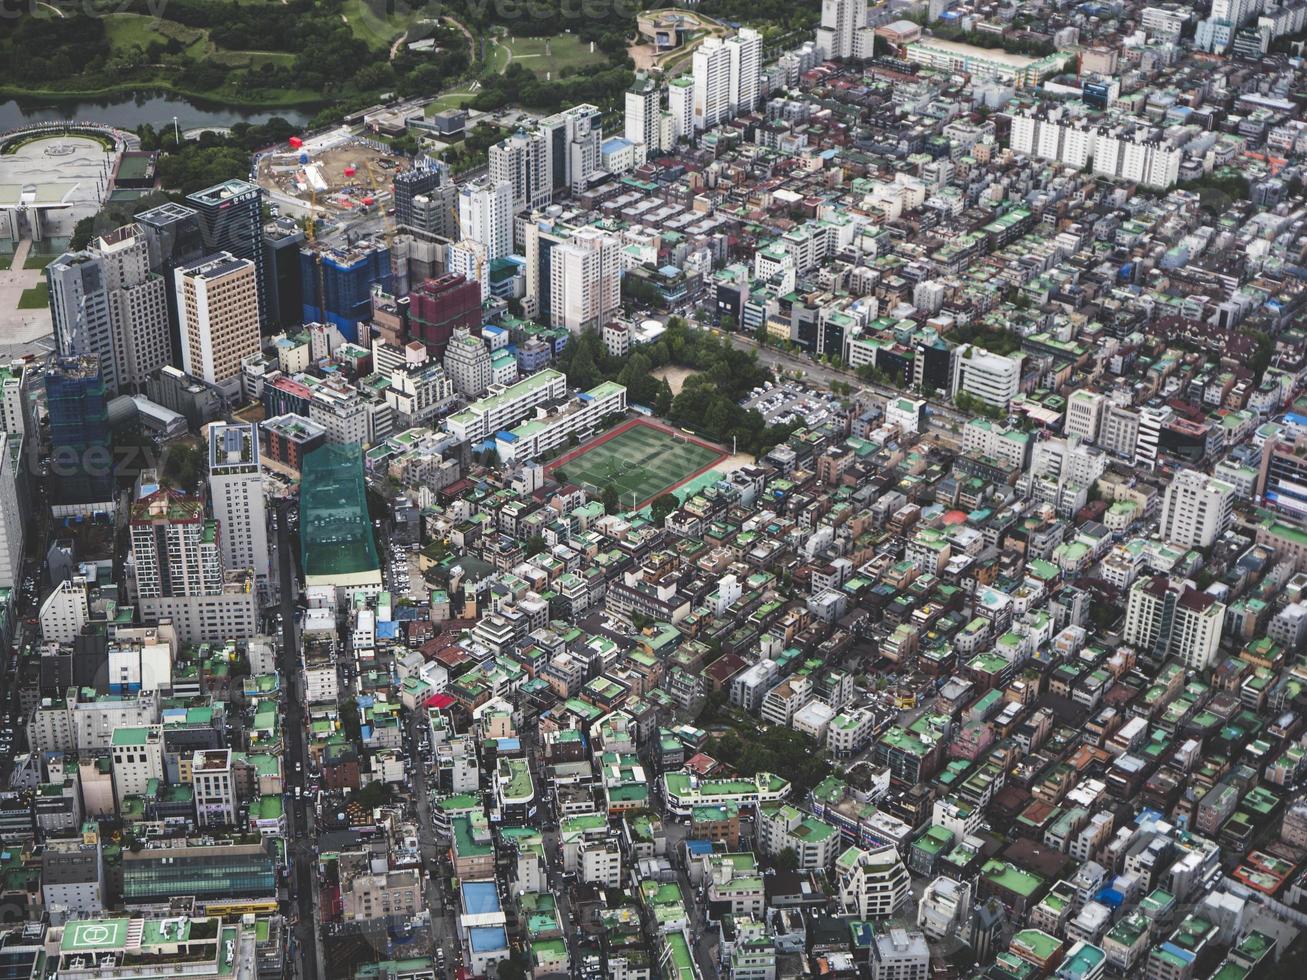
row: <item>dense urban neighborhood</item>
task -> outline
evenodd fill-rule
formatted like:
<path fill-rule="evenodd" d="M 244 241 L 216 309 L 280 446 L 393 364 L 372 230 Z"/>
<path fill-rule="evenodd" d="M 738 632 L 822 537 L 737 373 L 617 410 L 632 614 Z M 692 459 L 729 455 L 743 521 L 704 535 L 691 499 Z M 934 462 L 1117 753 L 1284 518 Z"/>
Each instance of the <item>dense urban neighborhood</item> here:
<path fill-rule="evenodd" d="M 34 9 L 0 21 L 12 86 L 56 94 L 126 85 L 293 105 L 316 94 L 318 112 L 198 125 L 106 107 L 103 119 L 34 111 L 0 138 L 0 978 L 19 980 L 469 980 L 1273 980 L 1307 971 L 1307 0 L 912 0 L 686 5 L 547 14 L 359 2 L 186 3 L 162 12 Z"/>

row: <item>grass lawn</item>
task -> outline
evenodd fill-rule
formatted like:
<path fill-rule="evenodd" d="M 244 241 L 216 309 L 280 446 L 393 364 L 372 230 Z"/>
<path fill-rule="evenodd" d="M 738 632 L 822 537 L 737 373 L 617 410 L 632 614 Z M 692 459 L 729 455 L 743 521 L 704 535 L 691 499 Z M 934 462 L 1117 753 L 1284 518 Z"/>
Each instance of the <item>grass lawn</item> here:
<path fill-rule="evenodd" d="M 49 305 L 48 283 L 40 282 L 37 286 L 24 290 L 19 298 L 18 309 L 42 309 Z"/>
<path fill-rule="evenodd" d="M 443 92 L 425 107 L 425 114 L 430 116 L 447 109 L 460 108 L 464 102 L 471 99 L 476 93 L 469 89 L 469 82 L 456 88 Z"/>
<path fill-rule="evenodd" d="M 491 62 L 500 73 L 507 67 L 507 63 L 500 64 L 500 49 L 505 46 L 511 50 L 513 62 L 519 62 L 541 77 L 550 72 L 553 79 L 557 80 L 565 69 L 607 63 L 607 58 L 597 47 L 592 53 L 589 43 L 572 34 L 563 34 L 552 37 L 524 37 L 508 39 L 500 39 L 493 52 Z"/>
<path fill-rule="evenodd" d="M 52 253 L 44 254 L 30 251 L 26 257 L 23 268 L 27 270 L 42 270 L 52 261 L 57 257 L 59 253 Z"/>
<path fill-rule="evenodd" d="M 551 464 L 551 470 L 563 470 L 567 481 L 579 484 L 588 484 L 600 491 L 611 485 L 617 492 L 623 508 L 635 509 L 674 486 L 726 457 L 724 452 L 687 437 L 637 420 L 603 435 Z"/>
<path fill-rule="evenodd" d="M 387 0 L 346 0 L 341 11 L 352 33 L 375 49 L 388 49 L 393 40 L 415 23 L 437 16 L 438 8 L 415 9 L 403 4 L 396 4 L 398 12 L 386 13 Z"/>

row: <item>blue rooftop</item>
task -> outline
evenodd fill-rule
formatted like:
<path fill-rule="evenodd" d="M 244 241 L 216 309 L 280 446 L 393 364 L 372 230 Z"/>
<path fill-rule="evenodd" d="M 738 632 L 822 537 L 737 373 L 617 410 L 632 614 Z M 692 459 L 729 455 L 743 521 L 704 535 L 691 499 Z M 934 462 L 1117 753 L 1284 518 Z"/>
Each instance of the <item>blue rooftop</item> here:
<path fill-rule="evenodd" d="M 466 914 L 473 915 L 490 914 L 501 911 L 500 903 L 496 883 L 488 881 L 474 881 L 462 883 L 463 904 Z"/>
<path fill-rule="evenodd" d="M 507 949 L 506 933 L 503 927 L 473 927 L 468 930 L 470 947 L 474 953 L 487 953 Z"/>

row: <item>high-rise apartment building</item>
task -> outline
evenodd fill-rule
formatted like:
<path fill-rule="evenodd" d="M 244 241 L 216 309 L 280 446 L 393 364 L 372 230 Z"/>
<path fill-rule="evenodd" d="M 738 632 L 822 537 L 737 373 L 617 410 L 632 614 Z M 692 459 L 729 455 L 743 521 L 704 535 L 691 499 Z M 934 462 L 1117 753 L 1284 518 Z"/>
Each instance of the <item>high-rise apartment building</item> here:
<path fill-rule="evenodd" d="M 1270 507 L 1299 518 L 1307 517 L 1307 435 L 1286 435 L 1282 437 L 1267 439 L 1263 445 L 1257 484 L 1257 494 Z"/>
<path fill-rule="evenodd" d="M 691 57 L 694 89 L 693 104 L 693 122 L 696 131 L 708 130 L 731 117 L 730 89 L 731 73 L 731 54 L 722 38 L 706 37 Z"/>
<path fill-rule="evenodd" d="M 485 393 L 492 380 L 492 361 L 490 352 L 483 340 L 465 330 L 457 330 L 446 349 L 443 362 L 444 369 L 457 392 L 469 397 L 479 397 Z"/>
<path fill-rule="evenodd" d="M 170 202 L 136 215 L 134 220 L 144 231 L 149 248 L 151 269 L 163 276 L 168 309 L 170 344 L 172 352 L 172 364 L 180 360 L 179 320 L 176 306 L 175 271 L 178 267 L 197 261 L 207 253 L 198 213 L 186 206 Z"/>
<path fill-rule="evenodd" d="M 554 188 L 551 160 L 550 145 L 544 132 L 537 130 L 530 132 L 517 132 L 490 147 L 489 154 L 489 177 L 492 182 L 506 181 L 511 185 L 515 211 L 545 207 L 551 202 Z"/>
<path fill-rule="evenodd" d="M 574 232 L 565 242 L 551 250 L 550 287 L 551 292 L 550 321 L 554 326 L 564 326 L 574 333 L 601 326 L 616 313 L 620 305 L 621 268 L 619 242 L 617 238 L 596 228 L 587 227 Z"/>
<path fill-rule="evenodd" d="M 867 14 L 867 0 L 823 0 L 820 25 L 816 34 L 817 45 L 829 59 L 844 59 L 853 57 L 857 32 L 866 26 Z"/>
<path fill-rule="evenodd" d="M 182 367 L 185 372 L 222 389 L 229 398 L 240 396 L 242 360 L 259 352 L 261 346 L 259 328 L 259 274 L 254 262 L 224 252 L 201 260 L 178 270 L 176 282 L 177 302 L 182 340 Z"/>
<path fill-rule="evenodd" d="M 645 73 L 638 73 L 625 94 L 624 135 L 626 140 L 649 147 L 651 151 L 660 148 L 659 135 L 659 85 L 655 79 Z"/>
<path fill-rule="evenodd" d="M 197 213 L 206 255 L 224 252 L 235 258 L 248 260 L 254 265 L 257 299 L 256 312 L 260 324 L 267 323 L 267 309 L 264 240 L 262 234 L 262 189 L 243 180 L 232 179 L 186 196 L 187 202 Z M 185 348 L 185 336 L 182 330 L 182 343 Z"/>
<path fill-rule="evenodd" d="M 458 206 L 461 238 L 471 240 L 484 246 L 486 263 L 508 256 L 512 251 L 512 223 L 514 211 L 514 186 L 507 180 L 481 180 L 465 184 L 459 190 Z"/>
<path fill-rule="evenodd" d="M 252 569 L 261 588 L 268 594 L 273 584 L 268 536 L 266 502 L 257 425 L 253 423 L 224 424 L 214 423 L 209 428 L 208 483 L 211 508 L 220 529 L 219 539 L 224 567 L 231 570 Z"/>
<path fill-rule="evenodd" d="M 171 360 L 166 281 L 151 269 L 149 242 L 142 227 L 131 223 L 95 240 L 87 250 L 62 255 L 46 267 L 56 342 L 62 356 L 98 356 L 109 390 L 141 389 L 148 375 Z"/>
<path fill-rule="evenodd" d="M 1172 656 L 1177 657 L 1190 669 L 1201 670 L 1211 665 L 1218 651 L 1225 616 L 1226 606 L 1209 593 L 1201 592 L 1185 582 L 1172 582 L 1165 575 L 1138 580 L 1131 589 L 1127 602 L 1123 641 L 1142 653 L 1160 661 Z"/>
<path fill-rule="evenodd" d="M 668 99 L 671 122 L 671 136 L 673 142 L 691 138 L 695 132 L 694 113 L 694 103 L 695 85 L 693 77 L 683 75 L 670 81 L 668 87 Z"/>
<path fill-rule="evenodd" d="M 1232 524 L 1234 487 L 1227 483 L 1193 470 L 1183 470 L 1175 475 L 1165 490 L 1160 529 L 1162 540 L 1184 548 L 1209 547 Z"/>
<path fill-rule="evenodd" d="M 728 95 L 732 115 L 747 114 L 755 108 L 760 96 L 760 84 L 762 61 L 762 35 L 754 29 L 742 27 L 735 36 L 727 39 L 726 43 L 729 59 Z"/>

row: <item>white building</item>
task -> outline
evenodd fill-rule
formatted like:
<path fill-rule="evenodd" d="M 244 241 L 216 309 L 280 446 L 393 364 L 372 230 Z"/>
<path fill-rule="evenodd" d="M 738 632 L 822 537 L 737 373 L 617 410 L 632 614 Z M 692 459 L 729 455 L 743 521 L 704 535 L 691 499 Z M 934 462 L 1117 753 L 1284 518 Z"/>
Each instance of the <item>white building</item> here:
<path fill-rule="evenodd" d="M 895 914 L 906 902 L 910 893 L 910 881 L 908 871 L 894 846 L 886 845 L 869 850 L 851 846 L 837 858 L 835 867 L 840 899 L 846 911 L 864 919 L 885 917 Z"/>
<path fill-rule="evenodd" d="M 575 334 L 587 329 L 597 329 L 618 311 L 621 300 L 621 278 L 620 243 L 616 237 L 593 227 L 586 227 L 578 230 L 563 243 L 552 250 L 550 268 L 550 313 L 552 326 L 564 326 Z"/>
<path fill-rule="evenodd" d="M 1190 669 L 1202 670 L 1211 665 L 1218 651 L 1226 609 L 1225 605 L 1208 593 L 1200 592 L 1186 583 L 1173 583 L 1161 575 L 1137 581 L 1129 592 L 1122 640 L 1144 654 L 1159 660 L 1174 655 Z"/>
<path fill-rule="evenodd" d="M 130 223 L 96 240 L 91 248 L 102 260 L 109 303 L 110 319 L 116 340 L 117 372 L 120 385 L 139 389 L 153 371 L 169 363 L 171 359 L 166 281 L 151 269 L 148 243 L 142 226 Z"/>
<path fill-rule="evenodd" d="M 1209 547 L 1233 522 L 1234 487 L 1200 472 L 1186 469 L 1176 474 L 1165 490 L 1159 533 L 1164 541 L 1184 548 Z"/>
<path fill-rule="evenodd" d="M 1095 139 L 1093 173 L 1098 176 L 1120 179 L 1159 189 L 1166 189 L 1175 185 L 1178 179 L 1182 153 L 1180 149 L 1155 143 L 1141 141 L 1116 133 L 1099 133 Z"/>
<path fill-rule="evenodd" d="M 529 133 L 518 132 L 495 144 L 489 150 L 489 178 L 495 184 L 505 180 L 512 188 L 514 211 L 546 207 L 552 199 L 553 183 L 550 147 L 543 132 L 537 130 Z"/>
<path fill-rule="evenodd" d="M 726 43 L 729 59 L 728 97 L 732 115 L 748 114 L 757 106 L 760 93 L 760 77 L 762 57 L 762 38 L 760 32 L 743 26 L 735 36 L 727 39 Z"/>
<path fill-rule="evenodd" d="M 951 393 L 956 396 L 960 391 L 977 398 L 989 405 L 1005 410 L 1019 391 L 1022 357 L 1019 353 L 1008 356 L 998 355 L 966 343 L 954 353 Z"/>
<path fill-rule="evenodd" d="M 87 580 L 79 575 L 59 582 L 42 603 L 39 613 L 42 637 L 47 643 L 71 643 L 81 632 L 89 617 Z"/>
<path fill-rule="evenodd" d="M 668 87 L 668 100 L 672 131 L 671 135 L 673 143 L 690 138 L 695 130 L 694 102 L 695 84 L 692 76 L 681 76 L 670 81 Z"/>
<path fill-rule="evenodd" d="M 694 88 L 693 105 L 694 130 L 699 131 L 710 129 L 731 117 L 730 87 L 731 73 L 731 53 L 723 39 L 709 36 L 703 40 L 692 56 L 692 68 Z"/>
<path fill-rule="evenodd" d="M 513 426 L 529 416 L 536 406 L 563 398 L 567 391 L 566 376 L 556 370 L 545 369 L 499 391 L 493 386 L 489 395 L 445 419 L 446 430 L 458 440 L 478 442 L 499 431 Z"/>
<path fill-rule="evenodd" d="M 126 796 L 142 796 L 146 793 L 150 780 L 161 780 L 164 774 L 163 765 L 163 742 L 162 727 L 156 724 L 142 727 L 122 727 L 114 729 L 111 746 L 111 758 L 116 800 L 121 811 L 123 801 Z"/>
<path fill-rule="evenodd" d="M 624 138 L 634 144 L 643 144 L 651 151 L 661 148 L 659 133 L 660 126 L 659 85 L 655 79 L 643 73 L 637 73 L 633 83 L 627 90 L 625 96 Z"/>
<path fill-rule="evenodd" d="M 485 247 L 485 263 L 508 256 L 512 251 L 512 221 L 514 210 L 514 187 L 510 181 L 484 179 L 460 186 L 459 195 L 459 221 L 461 238 L 473 240 Z"/>
<path fill-rule="evenodd" d="M 1086 443 L 1095 444 L 1097 441 L 1106 399 L 1102 393 L 1083 388 L 1073 392 L 1068 399 L 1064 430 L 1066 436 L 1076 436 Z"/>
<path fill-rule="evenodd" d="M 193 755 L 191 765 L 193 793 L 198 823 L 202 827 L 234 825 L 236 818 L 236 797 L 232 766 L 232 752 L 228 749 L 196 751 Z"/>
<path fill-rule="evenodd" d="M 274 587 L 270 557 L 264 480 L 257 426 L 253 423 L 232 424 L 214 423 L 209 427 L 209 487 L 211 506 L 219 528 L 219 539 L 224 568 L 230 570 L 252 569 L 265 595 L 270 595 Z"/>
<path fill-rule="evenodd" d="M 496 449 L 502 462 L 531 459 L 565 446 L 573 433 L 581 439 L 593 433 L 604 417 L 625 412 L 627 405 L 625 387 L 614 382 L 604 382 L 595 388 L 577 395 L 563 406 L 537 407 L 534 416 L 509 431 L 499 431 L 496 436 Z"/>
<path fill-rule="evenodd" d="M 855 56 L 854 48 L 857 32 L 866 27 L 867 13 L 867 0 L 823 0 L 820 25 L 816 33 L 817 46 L 829 59 L 846 59 Z"/>
<path fill-rule="evenodd" d="M 22 452 L 24 436 L 19 432 L 0 432 L 0 587 L 14 588 L 20 584 L 27 517 L 24 506 L 25 494 L 21 485 L 24 463 Z"/>
<path fill-rule="evenodd" d="M 457 329 L 446 348 L 443 365 L 450 381 L 459 393 L 471 397 L 478 397 L 485 393 L 492 381 L 492 361 L 490 352 L 483 340 L 461 329 Z"/>

